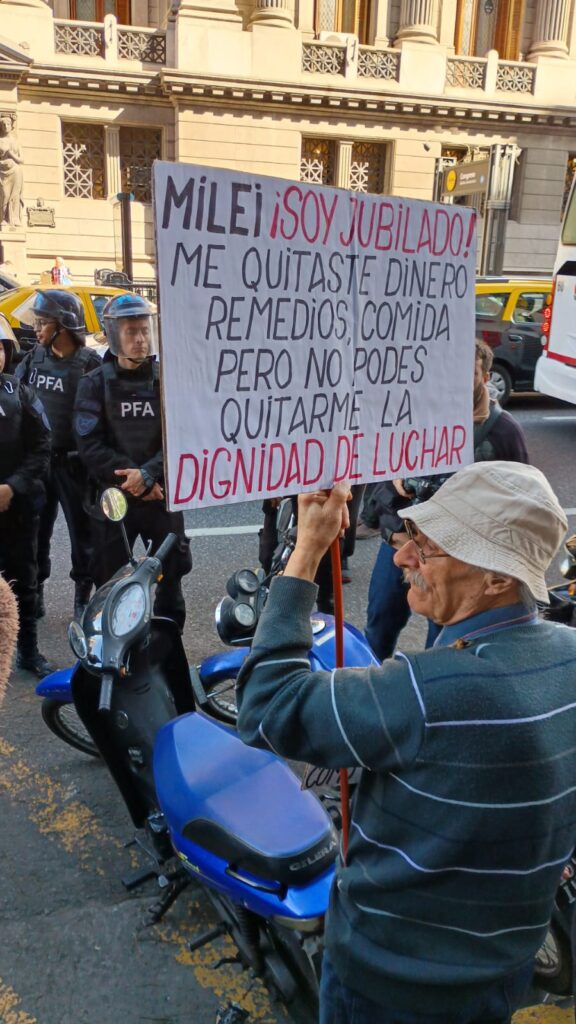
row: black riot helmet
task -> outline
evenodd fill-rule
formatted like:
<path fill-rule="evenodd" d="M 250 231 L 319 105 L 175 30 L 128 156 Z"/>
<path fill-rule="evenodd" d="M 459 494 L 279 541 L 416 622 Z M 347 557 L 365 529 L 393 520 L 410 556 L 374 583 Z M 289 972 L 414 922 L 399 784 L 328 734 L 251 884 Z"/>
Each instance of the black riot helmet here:
<path fill-rule="evenodd" d="M 78 345 L 84 345 L 86 332 L 84 308 L 81 301 L 74 292 L 64 289 L 48 289 L 41 291 L 37 291 L 13 311 L 12 315 L 22 323 L 34 328 L 36 320 L 40 318 L 53 321 L 57 324 L 59 329 L 63 328 L 71 334 Z"/>
<path fill-rule="evenodd" d="M 142 296 L 132 293 L 127 293 L 111 298 L 104 308 L 102 318 L 107 342 L 111 353 L 116 357 L 123 356 L 135 364 L 142 363 L 158 354 L 158 337 L 156 308 Z"/>
<path fill-rule="evenodd" d="M 5 364 L 2 372 L 10 372 L 14 355 L 20 351 L 20 346 L 5 315 L 0 313 L 0 343 L 3 347 L 5 351 Z"/>

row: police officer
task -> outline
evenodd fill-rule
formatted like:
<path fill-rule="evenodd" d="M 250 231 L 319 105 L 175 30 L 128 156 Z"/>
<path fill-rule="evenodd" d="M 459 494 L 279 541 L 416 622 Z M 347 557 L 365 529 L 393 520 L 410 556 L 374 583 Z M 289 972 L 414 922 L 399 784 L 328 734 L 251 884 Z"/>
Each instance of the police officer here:
<path fill-rule="evenodd" d="M 19 606 L 19 624 L 16 666 L 41 678 L 53 669 L 38 649 L 36 610 L 37 574 L 38 512 L 45 498 L 44 481 L 48 473 L 50 454 L 50 428 L 40 401 L 34 391 L 9 372 L 13 358 L 18 349 L 18 343 L 5 317 L 0 313 L 0 569 L 13 588 Z"/>
<path fill-rule="evenodd" d="M 63 510 L 70 536 L 72 569 L 70 575 L 75 584 L 74 618 L 81 618 L 92 588 L 91 565 L 92 558 L 90 520 L 84 507 L 85 475 L 77 453 L 72 427 L 72 415 L 77 386 L 82 376 L 102 363 L 97 353 L 85 346 L 86 327 L 82 303 L 74 293 L 61 289 L 49 289 L 43 292 L 36 292 L 28 310 L 16 310 L 21 322 L 33 323 L 38 343 L 24 358 L 16 370 L 18 376 L 37 391 L 45 410 L 52 432 L 52 451 L 46 504 L 41 514 L 38 544 L 39 583 L 37 613 L 40 618 L 44 613 L 44 584 L 51 574 L 50 545 L 59 504 Z"/>
<path fill-rule="evenodd" d="M 130 545 L 139 535 L 144 541 L 152 540 L 154 552 L 169 532 L 178 534 L 178 542 L 165 565 L 163 578 L 157 589 L 154 613 L 171 617 L 182 629 L 185 619 L 185 608 L 180 579 L 191 569 L 192 561 L 182 513 L 169 512 L 165 507 L 164 492 L 161 407 L 158 364 L 155 357 L 157 350 L 157 320 L 152 306 L 139 295 L 126 294 L 111 299 L 103 310 L 103 321 L 109 348 L 100 367 L 82 379 L 78 387 L 74 416 L 74 423 L 79 453 L 99 490 L 115 484 L 126 493 L 129 504 L 125 525 Z M 98 503 L 94 501 L 93 533 L 94 547 L 94 581 L 98 587 L 126 562 L 126 552 L 118 525 L 98 516 Z"/>

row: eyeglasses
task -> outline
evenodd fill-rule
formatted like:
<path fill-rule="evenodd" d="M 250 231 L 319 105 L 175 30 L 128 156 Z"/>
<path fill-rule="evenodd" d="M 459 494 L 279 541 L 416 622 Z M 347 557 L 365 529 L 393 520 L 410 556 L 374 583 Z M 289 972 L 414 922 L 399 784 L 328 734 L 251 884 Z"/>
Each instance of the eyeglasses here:
<path fill-rule="evenodd" d="M 416 539 L 419 532 L 415 526 L 409 519 L 404 520 L 404 524 L 409 541 L 413 543 L 417 553 L 420 564 L 426 564 L 427 561 L 434 558 L 450 557 L 449 553 L 441 552 L 425 552 L 421 545 Z"/>
<path fill-rule="evenodd" d="M 33 325 L 35 329 L 41 329 L 46 326 L 55 323 L 55 321 L 49 319 L 39 318 L 34 318 Z"/>

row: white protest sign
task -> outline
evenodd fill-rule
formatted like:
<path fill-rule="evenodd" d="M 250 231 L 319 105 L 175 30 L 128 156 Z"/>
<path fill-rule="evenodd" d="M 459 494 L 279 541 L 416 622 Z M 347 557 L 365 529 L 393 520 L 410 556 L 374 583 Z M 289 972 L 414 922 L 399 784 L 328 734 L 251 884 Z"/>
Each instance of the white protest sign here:
<path fill-rule="evenodd" d="M 167 487 L 170 509 L 187 509 L 316 489 L 344 479 L 354 483 L 450 472 L 473 460 L 472 405 L 474 346 L 475 217 L 472 209 L 373 195 L 366 195 L 229 170 L 160 162 L 154 164 L 154 193 L 159 289 Z"/>

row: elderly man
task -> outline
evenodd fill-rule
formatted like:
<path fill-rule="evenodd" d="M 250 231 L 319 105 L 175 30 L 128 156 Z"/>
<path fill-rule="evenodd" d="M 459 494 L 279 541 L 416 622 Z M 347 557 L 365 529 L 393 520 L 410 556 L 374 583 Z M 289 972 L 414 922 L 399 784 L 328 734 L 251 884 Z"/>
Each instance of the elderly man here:
<path fill-rule="evenodd" d="M 360 766 L 364 769 L 354 798 L 348 856 L 339 866 L 328 913 L 321 999 L 321 1024 L 505 1024 L 531 980 L 533 958 L 543 939 L 562 867 L 576 842 L 576 704 L 576 631 L 538 619 L 535 602 L 548 600 L 544 574 L 563 538 L 567 520 L 545 477 L 534 467 L 508 462 L 484 462 L 467 467 L 446 482 L 430 500 L 402 511 L 409 538 L 394 557 L 408 579 L 410 608 L 444 626 L 434 648 L 419 654 L 398 654 L 378 668 L 310 672 L 307 657 L 312 640 L 309 617 L 315 599 L 314 574 L 322 554 L 346 523 L 346 488 L 301 497 L 298 542 L 283 577 L 274 580 L 249 658 L 238 679 L 239 730 L 246 743 L 268 747 L 285 756 L 331 767 Z"/>

